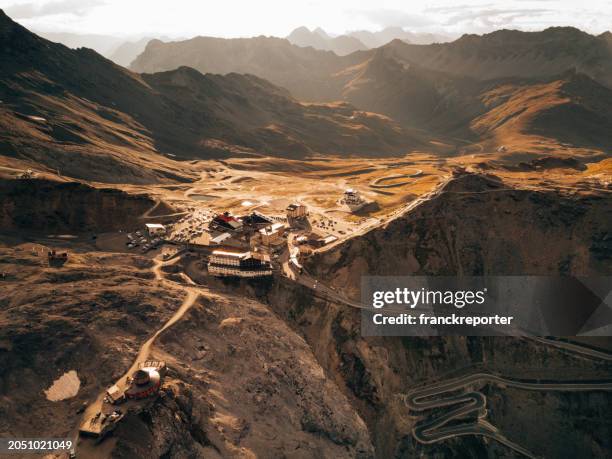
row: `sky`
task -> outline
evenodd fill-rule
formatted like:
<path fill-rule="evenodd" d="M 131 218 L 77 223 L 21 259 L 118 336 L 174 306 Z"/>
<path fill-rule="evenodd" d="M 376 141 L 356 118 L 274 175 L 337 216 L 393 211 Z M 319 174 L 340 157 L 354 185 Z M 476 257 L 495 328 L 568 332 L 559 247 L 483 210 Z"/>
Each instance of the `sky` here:
<path fill-rule="evenodd" d="M 540 30 L 553 25 L 571 25 L 591 33 L 598 34 L 612 28 L 612 0 L 440 0 L 424 1 L 402 0 L 256 0 L 155 0 L 0 0 L 0 7 L 12 18 L 30 29 L 43 32 L 64 32 L 111 35 L 121 37 L 153 36 L 186 37 L 201 35 L 228 37 L 246 37 L 260 35 L 286 36 L 296 27 L 304 25 L 310 28 L 321 27 L 334 35 L 358 29 L 376 31 L 389 26 L 398 26 L 410 31 L 443 33 L 458 35 L 464 33 L 484 33 L 503 28 L 526 30 Z"/>

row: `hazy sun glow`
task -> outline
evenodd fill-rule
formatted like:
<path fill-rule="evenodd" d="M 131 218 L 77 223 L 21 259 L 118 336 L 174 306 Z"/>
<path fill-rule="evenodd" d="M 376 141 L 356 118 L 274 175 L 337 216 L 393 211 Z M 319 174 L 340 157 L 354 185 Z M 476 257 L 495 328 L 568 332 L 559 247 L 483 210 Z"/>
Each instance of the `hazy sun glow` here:
<path fill-rule="evenodd" d="M 225 37 L 265 35 L 285 36 L 298 26 L 319 27 L 336 34 L 359 29 L 378 30 L 388 26 L 399 26 L 413 31 L 442 32 L 453 34 L 487 32 L 501 28 L 519 28 L 525 30 L 538 30 L 554 25 L 571 25 L 593 33 L 601 33 L 609 28 L 612 21 L 612 3 L 608 0 L 591 0 L 584 2 L 565 0 L 523 0 L 510 2 L 497 0 L 466 0 L 460 3 L 452 0 L 415 1 L 397 0 L 358 1 L 352 0 L 314 0 L 298 1 L 276 0 L 226 0 L 219 2 L 196 0 L 175 0 L 171 1 L 149 0 L 0 0 L 0 6 L 9 16 L 32 29 L 49 32 L 68 32 L 136 36 L 151 34 L 175 37 L 187 37 L 197 35 L 209 35 Z"/>

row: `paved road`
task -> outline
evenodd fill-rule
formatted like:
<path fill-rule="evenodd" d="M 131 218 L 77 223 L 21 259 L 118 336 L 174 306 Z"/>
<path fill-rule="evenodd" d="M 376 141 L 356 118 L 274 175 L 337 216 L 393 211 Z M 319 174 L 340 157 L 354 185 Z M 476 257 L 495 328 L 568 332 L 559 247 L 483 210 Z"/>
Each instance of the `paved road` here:
<path fill-rule="evenodd" d="M 556 347 L 564 351 L 589 357 L 595 359 L 608 361 L 612 361 L 612 354 L 604 351 L 595 349 L 576 343 L 568 342 L 553 338 L 548 338 L 531 336 L 527 336 L 523 338 L 526 339 L 542 343 L 551 346 Z"/>
<path fill-rule="evenodd" d="M 488 373 L 474 373 L 474 374 L 435 383 L 430 383 L 425 387 L 414 389 L 403 396 L 404 402 L 410 410 L 420 412 L 458 405 L 455 409 L 420 422 L 413 429 L 413 436 L 421 444 L 431 444 L 458 436 L 469 435 L 478 435 L 492 438 L 520 453 L 528 457 L 535 457 L 528 450 L 509 440 L 494 427 L 485 420 L 487 414 L 486 405 L 486 398 L 481 392 L 471 391 L 454 395 L 442 396 L 445 394 L 467 389 L 477 384 L 494 384 L 526 390 L 543 391 L 585 391 L 612 390 L 612 379 L 598 382 L 577 382 L 526 380 L 519 380 Z M 463 419 L 470 414 L 476 415 L 476 421 L 459 425 L 454 424 L 449 426 L 452 421 Z"/>
<path fill-rule="evenodd" d="M 491 438 L 527 457 L 535 457 L 530 451 L 505 437 L 498 429 L 486 421 L 486 397 L 478 391 L 469 391 L 461 394 L 435 398 L 445 394 L 467 389 L 473 384 L 495 384 L 527 390 L 542 391 L 581 391 L 612 390 L 612 379 L 598 382 L 575 382 L 532 380 L 519 380 L 488 373 L 475 373 L 471 375 L 430 384 L 425 387 L 414 389 L 403 397 L 406 404 L 411 410 L 420 412 L 458 405 L 457 407 L 441 415 L 419 422 L 413 429 L 413 435 L 418 442 L 424 444 L 431 444 L 458 436 L 475 435 Z M 295 277 L 291 281 L 298 283 L 312 290 L 312 294 L 322 299 L 360 309 L 371 309 L 368 305 L 355 302 L 315 279 L 307 273 L 300 274 L 294 273 Z M 612 354 L 576 344 L 549 338 L 523 336 L 522 339 L 530 340 L 559 348 L 567 352 L 575 353 L 592 358 L 608 361 L 612 360 Z M 447 425 L 453 421 L 462 419 L 471 414 L 475 415 L 476 420 L 471 423 Z"/>

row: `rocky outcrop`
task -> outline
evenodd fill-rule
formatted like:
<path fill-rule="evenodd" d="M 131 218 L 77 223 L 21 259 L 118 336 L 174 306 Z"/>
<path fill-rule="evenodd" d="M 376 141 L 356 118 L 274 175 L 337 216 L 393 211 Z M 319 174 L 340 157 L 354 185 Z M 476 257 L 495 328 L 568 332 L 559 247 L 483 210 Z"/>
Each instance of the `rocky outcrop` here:
<path fill-rule="evenodd" d="M 67 263 L 60 269 L 48 267 L 46 256 L 47 247 L 36 244 L 27 244 L 13 248 L 0 247 L 0 357 L 0 435 L 4 437 L 68 437 L 79 424 L 83 403 L 92 401 L 123 374 L 137 354 L 138 348 L 177 308 L 182 298 L 181 293 L 159 286 L 150 272 L 150 262 L 140 257 L 123 254 L 82 254 L 71 252 Z M 76 396 L 60 401 L 48 401 L 44 393 L 62 374 L 75 370 L 81 384 Z"/>
<path fill-rule="evenodd" d="M 605 257 L 612 232 L 612 201 L 607 194 L 562 194 L 556 191 L 519 189 L 505 183 L 495 176 L 466 173 L 453 178 L 434 196 L 406 214 L 357 238 L 350 239 L 332 250 L 322 252 L 309 260 L 308 268 L 353 295 L 358 295 L 361 275 L 521 275 L 538 274 L 545 275 L 563 274 L 584 275 L 612 273 L 612 259 Z"/>
<path fill-rule="evenodd" d="M 56 182 L 45 180 L 27 179 L 29 180 L 0 180 L 0 230 L 13 231 L 24 229 L 44 232 L 51 231 L 84 232 L 88 231 L 101 232 L 123 229 L 135 222 L 137 217 L 153 206 L 153 200 L 144 195 L 132 195 L 116 189 L 104 189 L 94 188 L 78 182 Z"/>
<path fill-rule="evenodd" d="M 435 195 L 410 212 L 364 235 L 352 239 L 315 257 L 307 266 L 321 278 L 358 297 L 360 275 L 395 275 L 568 274 L 577 275 L 610 274 L 612 258 L 609 251 L 612 204 L 607 197 L 594 195 L 561 195 L 557 192 L 515 189 L 494 176 L 459 173 Z M 510 453 L 503 446 L 474 437 L 455 438 L 430 446 L 416 444 L 411 432 L 415 422 L 401 398 L 412 386 L 484 369 L 512 377 L 602 378 L 610 374 L 610 364 L 569 355 L 544 344 L 517 338 L 443 337 L 410 337 L 365 338 L 360 335 L 360 310 L 316 299 L 306 288 L 285 281 L 277 283 L 264 294 L 274 310 L 303 333 L 320 363 L 347 395 L 369 427 L 377 457 L 477 457 L 496 457 Z M 595 408 L 598 403 L 609 403 L 610 393 L 552 393 L 534 394 L 491 386 L 485 389 L 492 406 L 489 420 L 506 435 L 538 455 L 560 457 L 565 449 L 585 457 L 598 457 L 611 447 L 601 434 L 609 426 L 602 411 Z M 537 412 L 542 424 L 556 426 L 547 431 L 547 439 L 525 426 L 532 425 Z M 570 420 L 580 418 L 587 421 L 579 427 Z"/>
<path fill-rule="evenodd" d="M 158 346 L 160 355 L 172 356 L 172 364 L 163 397 L 152 406 L 129 418 L 114 434 L 118 439 L 113 455 L 117 457 L 140 457 L 151 451 L 155 457 L 177 458 L 190 457 L 274 457 L 373 458 L 374 453 L 367 427 L 347 398 L 320 366 L 306 342 L 263 304 L 226 292 L 213 291 L 203 296 L 184 319 L 162 334 Z"/>

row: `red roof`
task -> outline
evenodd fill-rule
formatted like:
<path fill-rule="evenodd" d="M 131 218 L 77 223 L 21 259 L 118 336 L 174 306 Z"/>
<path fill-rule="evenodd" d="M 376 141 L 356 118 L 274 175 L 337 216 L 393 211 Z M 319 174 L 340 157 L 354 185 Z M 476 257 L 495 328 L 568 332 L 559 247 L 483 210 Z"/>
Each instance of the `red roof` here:
<path fill-rule="evenodd" d="M 235 217 L 234 217 L 230 215 L 220 214 L 216 216 L 216 219 L 219 219 L 225 222 L 238 221 Z"/>

